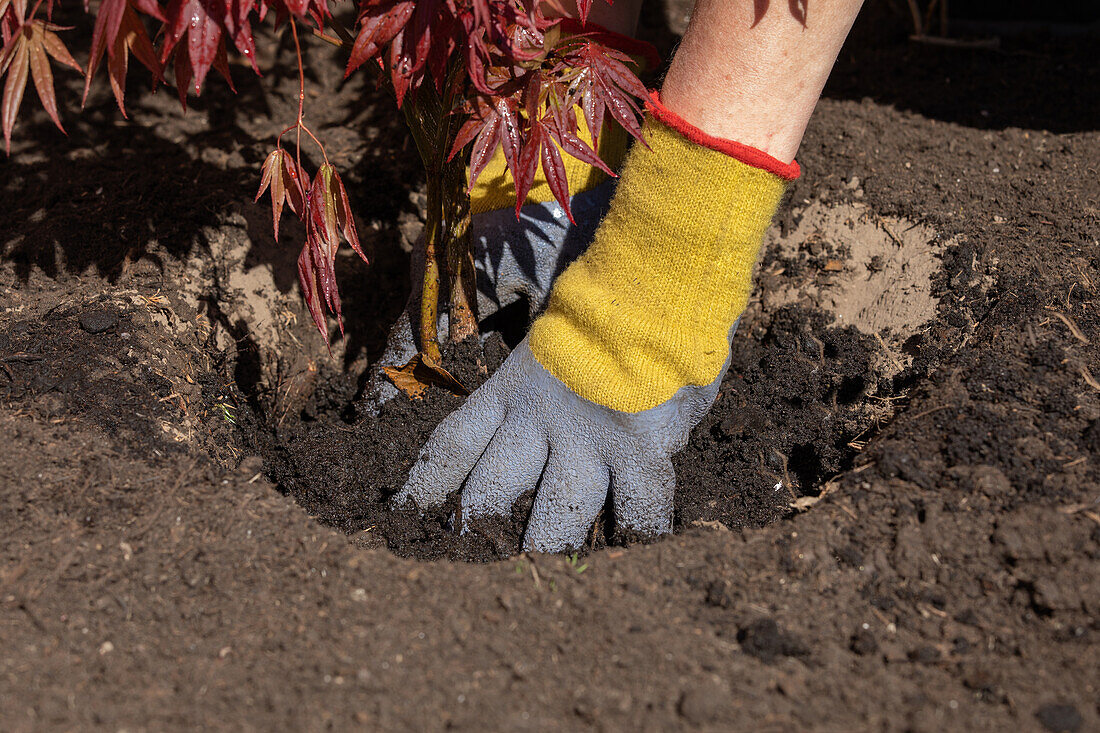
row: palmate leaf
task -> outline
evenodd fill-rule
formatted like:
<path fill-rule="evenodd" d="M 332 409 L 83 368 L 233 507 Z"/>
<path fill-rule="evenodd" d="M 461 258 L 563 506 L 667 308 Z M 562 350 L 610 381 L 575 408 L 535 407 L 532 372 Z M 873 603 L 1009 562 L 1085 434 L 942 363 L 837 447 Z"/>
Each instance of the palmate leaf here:
<path fill-rule="evenodd" d="M 144 25 L 137 14 L 138 10 L 162 22 L 166 19 L 155 0 L 103 0 L 98 9 L 93 34 L 89 65 L 82 101 L 82 107 L 86 102 L 93 77 L 104 56 L 108 58 L 108 74 L 112 90 L 122 115 L 127 116 L 124 104 L 125 84 L 130 52 L 152 73 L 156 81 L 163 81 L 162 63 L 158 60 L 151 40 Z"/>
<path fill-rule="evenodd" d="M 551 191 L 563 208 L 570 221 L 575 223 L 571 211 L 567 175 L 559 146 L 567 152 L 575 151 L 575 156 L 601 168 L 610 175 L 615 175 L 598 156 L 575 133 L 562 131 L 557 120 L 551 115 L 547 115 L 531 125 L 517 168 L 513 169 L 516 191 L 516 211 L 517 217 L 531 187 L 540 165 Z M 570 148 L 562 144 L 563 138 Z"/>
<path fill-rule="evenodd" d="M 628 65 L 631 61 L 629 57 L 593 41 L 586 41 L 566 54 L 565 62 L 575 75 L 572 93 L 567 101 L 580 106 L 596 144 L 607 113 L 630 134 L 637 139 L 643 139 L 640 122 L 641 110 L 635 101 L 646 96 L 646 90 Z"/>
<path fill-rule="evenodd" d="M 383 6 L 371 6 L 370 10 L 360 15 L 360 27 L 351 51 L 345 73 L 346 77 L 368 60 L 378 56 L 383 46 L 391 41 L 404 27 L 412 15 L 415 3 L 411 0 L 403 0 L 399 2 L 393 2 Z"/>
<path fill-rule="evenodd" d="M 32 20 L 18 28 L 11 36 L 0 53 L 0 76 L 7 75 L 0 104 L 0 125 L 3 131 L 6 149 L 10 154 L 10 138 L 29 78 L 33 79 L 37 94 L 44 108 L 57 127 L 65 133 L 58 114 L 50 57 L 80 72 L 80 68 L 56 33 L 60 27 L 42 20 Z"/>
<path fill-rule="evenodd" d="M 600 169 L 611 177 L 617 176 L 599 156 L 595 149 L 579 137 L 577 133 L 576 107 L 568 104 L 561 106 L 556 104 L 551 106 L 552 123 L 550 127 L 550 131 L 553 137 L 561 148 L 571 156 Z"/>
<path fill-rule="evenodd" d="M 471 188 L 487 165 L 498 146 L 502 146 L 508 167 L 514 171 L 518 166 L 522 147 L 522 139 L 520 129 L 521 123 L 516 102 L 509 98 L 499 99 L 491 106 L 483 100 L 475 116 L 460 129 L 457 140 L 450 153 L 451 159 L 468 141 L 474 142 L 469 167 L 469 184 Z M 462 140 L 466 141 L 459 145 Z"/>
<path fill-rule="evenodd" d="M 309 189 L 304 216 L 308 238 L 298 259 L 299 278 L 305 300 L 315 325 L 328 340 L 328 330 L 322 307 L 327 308 L 336 318 L 341 334 L 344 332 L 341 304 L 335 276 L 335 260 L 341 236 L 366 263 L 367 258 L 361 248 L 345 188 L 339 175 L 327 161 L 318 171 Z"/>
<path fill-rule="evenodd" d="M 223 31 L 213 10 L 214 0 L 170 0 L 167 8 L 164 40 L 160 54 L 160 63 L 166 63 L 186 35 L 186 45 L 180 49 L 187 61 L 186 66 L 178 56 L 174 65 L 178 90 L 182 99 L 193 80 L 196 95 L 200 94 L 204 80 L 215 59 L 222 41 Z"/>
<path fill-rule="evenodd" d="M 270 189 L 274 235 L 276 242 L 279 236 L 279 224 L 284 204 L 288 205 L 293 213 L 304 217 L 306 195 L 305 191 L 309 184 L 305 171 L 298 171 L 297 163 L 292 160 L 285 150 L 280 147 L 270 153 L 262 167 L 262 179 L 255 201 L 259 200 L 266 190 Z"/>
<path fill-rule="evenodd" d="M 254 70 L 259 73 L 255 58 L 255 45 L 249 17 L 258 8 L 252 0 L 170 0 L 166 10 L 165 35 L 160 51 L 160 63 L 164 64 L 175 54 L 173 69 L 181 101 L 185 104 L 187 89 L 192 85 L 196 95 L 200 94 L 207 74 L 211 68 L 216 69 L 233 88 L 228 66 L 226 40 L 231 41 L 238 51 L 249 60 Z M 327 5 L 311 0 L 303 6 L 305 12 L 318 13 L 317 24 L 327 13 Z"/>

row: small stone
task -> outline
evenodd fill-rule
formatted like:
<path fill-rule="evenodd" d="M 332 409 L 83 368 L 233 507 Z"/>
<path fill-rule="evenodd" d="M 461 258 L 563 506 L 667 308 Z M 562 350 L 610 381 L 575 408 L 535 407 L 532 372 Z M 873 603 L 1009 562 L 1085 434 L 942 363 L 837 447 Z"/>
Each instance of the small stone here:
<path fill-rule="evenodd" d="M 1046 729 L 1055 733 L 1075 733 L 1081 728 L 1083 720 L 1080 714 L 1074 706 L 1069 704 L 1049 704 L 1042 707 L 1037 711 L 1036 716 L 1039 721 Z"/>
<path fill-rule="evenodd" d="M 776 621 L 770 618 L 762 618 L 752 622 L 738 631 L 737 638 L 743 652 L 766 663 L 771 663 L 781 656 L 806 656 L 810 652 L 797 638 L 780 628 Z"/>
<path fill-rule="evenodd" d="M 940 659 L 940 654 L 939 650 L 931 646 L 925 645 L 910 651 L 908 657 L 910 661 L 923 664 L 932 664 L 936 662 Z"/>
<path fill-rule="evenodd" d="M 82 314 L 80 318 L 80 325 L 82 329 L 91 334 L 97 334 L 102 333 L 116 326 L 119 322 L 119 317 L 117 313 L 103 309 L 92 309 Z"/>

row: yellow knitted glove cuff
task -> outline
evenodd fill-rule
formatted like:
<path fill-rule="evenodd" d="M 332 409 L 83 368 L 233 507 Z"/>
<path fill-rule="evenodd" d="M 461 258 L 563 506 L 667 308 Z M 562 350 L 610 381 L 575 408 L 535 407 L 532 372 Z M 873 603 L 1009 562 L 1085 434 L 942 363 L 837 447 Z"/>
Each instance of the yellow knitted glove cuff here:
<path fill-rule="evenodd" d="M 562 274 L 554 285 L 546 312 L 535 321 L 529 336 L 530 349 L 547 370 L 581 397 L 621 412 L 639 412 L 666 402 L 683 386 L 711 384 L 727 360 L 729 330 L 748 304 L 752 271 L 766 230 L 785 190 L 786 182 L 777 175 L 690 140 L 650 115 L 645 119 L 645 138 L 651 148 L 633 146 L 610 210 L 588 251 Z"/>

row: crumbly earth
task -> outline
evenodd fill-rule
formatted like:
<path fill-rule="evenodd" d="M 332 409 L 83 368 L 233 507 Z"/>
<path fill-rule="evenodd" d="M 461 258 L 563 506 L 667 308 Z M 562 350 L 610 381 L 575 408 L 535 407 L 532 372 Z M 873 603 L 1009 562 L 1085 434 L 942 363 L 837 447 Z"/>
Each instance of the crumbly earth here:
<path fill-rule="evenodd" d="M 1100 307 L 1100 135 L 1094 38 L 1003 38 L 999 51 L 908 44 L 890 31 L 885 10 L 861 20 L 805 138 L 802 177 L 771 234 L 721 397 L 678 460 L 677 535 L 646 545 L 608 545 L 600 530 L 581 556 L 516 555 L 522 506 L 492 541 L 462 542 L 446 530 L 446 512 L 424 519 L 384 510 L 423 437 L 461 398 L 436 391 L 423 404 L 397 399 L 373 417 L 360 400 L 369 366 L 404 299 L 409 242 L 417 235 L 422 194 L 412 147 L 385 98 L 362 79 L 339 85 L 339 66 L 319 75 L 307 109 L 349 185 L 372 265 L 340 260 L 349 334 L 329 351 L 310 327 L 295 290 L 294 262 L 301 239 L 288 227 L 276 245 L 264 209 L 246 203 L 273 135 L 295 107 L 293 76 L 273 74 L 267 87 L 234 68 L 239 97 L 212 91 L 180 117 L 169 94 L 131 95 L 131 122 L 121 125 L 103 88 L 61 139 L 42 114 L 21 120 L 11 157 L 0 162 L 0 558 L 0 707 L 4 730 L 322 729 L 359 727 L 435 729 L 1090 730 L 1100 729 Z M 458 375 L 472 387 L 498 364 L 507 347 L 492 339 L 488 348 L 453 355 Z M 683 24 L 683 8 L 673 3 L 665 16 L 647 15 L 646 33 L 667 51 Z"/>

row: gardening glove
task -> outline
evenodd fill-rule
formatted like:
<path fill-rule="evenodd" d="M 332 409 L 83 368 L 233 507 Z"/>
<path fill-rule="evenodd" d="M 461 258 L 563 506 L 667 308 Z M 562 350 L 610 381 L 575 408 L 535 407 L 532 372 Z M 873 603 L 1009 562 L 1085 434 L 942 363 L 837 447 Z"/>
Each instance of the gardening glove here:
<path fill-rule="evenodd" d="M 476 517 L 508 514 L 520 494 L 537 491 L 524 536 L 524 549 L 554 552 L 581 546 L 610 493 L 618 532 L 652 536 L 671 531 L 675 477 L 671 460 L 714 401 L 729 360 L 729 341 L 748 300 L 752 270 L 764 235 L 788 182 L 799 175 L 797 163 L 785 164 L 753 148 L 709 136 L 665 109 L 654 93 L 645 124 L 647 145 L 632 148 L 610 210 L 589 249 L 556 280 L 546 310 L 499 370 L 431 435 L 394 504 L 434 507 L 461 488 L 460 519 L 464 531 Z"/>
<path fill-rule="evenodd" d="M 572 223 L 554 196 L 541 168 L 517 215 L 513 179 L 506 166 L 502 148 L 497 150 L 471 190 L 471 238 L 476 272 L 478 317 L 481 321 L 517 301 L 525 300 L 527 324 L 544 308 L 554 279 L 585 250 L 606 212 L 615 188 L 615 180 L 599 169 L 562 152 L 569 192 Z M 373 367 L 366 402 L 374 411 L 398 392 L 385 377 L 383 369 L 407 363 L 419 351 L 413 333 L 419 320 L 422 263 L 412 263 L 413 283 L 406 307 L 390 331 L 385 350 Z M 576 21 L 563 21 L 562 31 L 573 35 L 585 31 L 604 44 L 630 55 L 640 71 L 657 69 L 661 59 L 652 45 L 601 29 L 593 23 L 583 28 Z M 600 158 L 613 170 L 620 170 L 628 148 L 629 136 L 618 124 L 604 127 L 597 141 Z M 590 145 L 594 144 L 583 117 L 578 109 L 579 137 Z M 445 333 L 449 324 L 445 310 L 440 314 L 439 331 Z M 413 252 L 422 253 L 423 247 L 418 245 Z"/>

